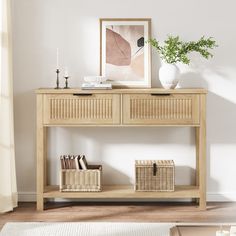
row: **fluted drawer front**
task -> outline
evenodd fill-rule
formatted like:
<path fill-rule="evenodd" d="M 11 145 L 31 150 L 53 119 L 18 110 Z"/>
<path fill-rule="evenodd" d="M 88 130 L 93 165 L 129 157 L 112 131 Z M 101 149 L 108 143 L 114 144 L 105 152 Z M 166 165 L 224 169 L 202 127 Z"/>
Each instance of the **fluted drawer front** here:
<path fill-rule="evenodd" d="M 199 124 L 199 95 L 187 94 L 182 95 L 180 94 L 160 94 L 162 95 L 154 94 L 128 94 L 123 96 L 123 112 L 124 116 L 123 120 L 124 124 L 150 124 L 148 125 L 157 124 Z"/>
<path fill-rule="evenodd" d="M 46 111 L 44 114 L 44 123 L 49 124 L 120 124 L 120 95 L 114 94 L 71 94 L 67 95 L 63 94 L 59 94 L 57 95 L 45 95 L 44 100 Z"/>

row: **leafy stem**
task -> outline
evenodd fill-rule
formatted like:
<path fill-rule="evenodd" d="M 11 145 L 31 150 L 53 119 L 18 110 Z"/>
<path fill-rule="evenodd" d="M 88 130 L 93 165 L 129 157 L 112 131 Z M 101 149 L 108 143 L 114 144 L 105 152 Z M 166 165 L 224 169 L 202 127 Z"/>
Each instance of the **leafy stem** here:
<path fill-rule="evenodd" d="M 165 40 L 163 45 L 159 45 L 161 43 L 154 38 L 148 40 L 147 42 L 151 44 L 151 46 L 155 48 L 158 52 L 160 55 L 161 59 L 167 63 L 173 64 L 174 63 L 181 62 L 185 64 L 189 64 L 190 63 L 190 59 L 187 55 L 191 52 L 197 52 L 201 55 L 206 59 L 213 57 L 213 55 L 209 50 L 209 49 L 213 49 L 218 46 L 215 41 L 212 37 L 206 38 L 203 35 L 198 41 L 194 41 L 186 42 L 180 40 L 179 36 L 171 36 L 171 35 Z"/>

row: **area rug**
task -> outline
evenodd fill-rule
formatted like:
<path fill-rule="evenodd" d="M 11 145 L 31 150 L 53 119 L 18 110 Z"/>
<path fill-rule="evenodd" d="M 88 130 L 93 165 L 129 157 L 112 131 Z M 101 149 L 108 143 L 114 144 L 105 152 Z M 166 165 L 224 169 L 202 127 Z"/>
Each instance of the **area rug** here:
<path fill-rule="evenodd" d="M 14 222 L 5 224 L 1 232 L 0 231 L 0 236 L 63 236 L 124 236 L 169 236 L 169 230 L 175 224 L 163 223 L 101 223 L 98 222 L 94 223 L 87 222 L 62 223 L 51 223 L 29 222 Z"/>

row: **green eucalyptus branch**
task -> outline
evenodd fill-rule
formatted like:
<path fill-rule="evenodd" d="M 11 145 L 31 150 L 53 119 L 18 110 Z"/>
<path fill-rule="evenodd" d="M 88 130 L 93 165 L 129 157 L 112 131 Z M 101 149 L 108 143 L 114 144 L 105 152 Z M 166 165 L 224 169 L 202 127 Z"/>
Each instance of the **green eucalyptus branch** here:
<path fill-rule="evenodd" d="M 181 62 L 185 64 L 189 64 L 190 60 L 187 55 L 191 52 L 197 52 L 201 55 L 206 59 L 213 57 L 213 54 L 209 52 L 209 49 L 213 49 L 218 46 L 215 41 L 212 37 L 206 38 L 204 36 L 199 39 L 199 40 L 195 42 L 196 41 L 185 42 L 180 40 L 179 36 L 168 36 L 168 37 L 164 42 L 163 46 L 161 46 L 159 41 L 158 41 L 154 38 L 148 40 L 147 42 L 153 47 L 157 50 L 160 55 L 161 59 L 167 63 L 173 64 L 174 63 Z"/>

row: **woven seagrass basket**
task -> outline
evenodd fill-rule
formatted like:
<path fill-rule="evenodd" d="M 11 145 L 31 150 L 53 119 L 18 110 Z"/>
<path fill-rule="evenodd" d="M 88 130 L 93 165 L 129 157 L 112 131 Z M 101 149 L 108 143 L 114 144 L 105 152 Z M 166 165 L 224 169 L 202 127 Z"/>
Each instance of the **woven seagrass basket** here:
<path fill-rule="evenodd" d="M 135 190 L 138 191 L 174 191 L 175 181 L 174 161 L 172 160 L 136 160 L 135 163 Z"/>
<path fill-rule="evenodd" d="M 90 192 L 101 191 L 102 166 L 100 165 L 88 165 L 88 169 L 86 170 L 67 169 L 63 169 L 61 170 L 60 183 L 60 191 L 65 192 L 87 191 Z"/>

